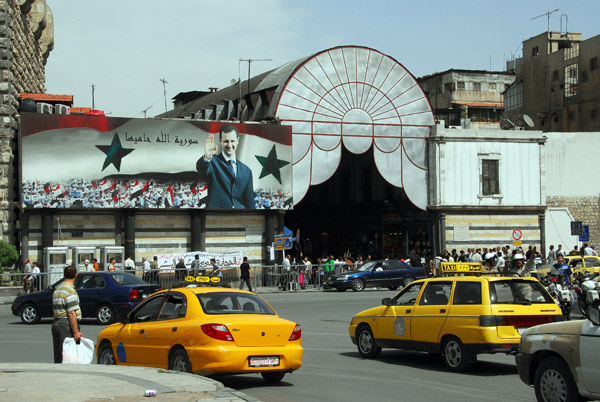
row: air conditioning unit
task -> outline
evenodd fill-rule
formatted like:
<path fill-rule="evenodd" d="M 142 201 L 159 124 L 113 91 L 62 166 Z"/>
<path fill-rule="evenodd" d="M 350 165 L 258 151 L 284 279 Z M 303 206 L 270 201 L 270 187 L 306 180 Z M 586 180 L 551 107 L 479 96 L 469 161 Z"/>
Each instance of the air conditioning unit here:
<path fill-rule="evenodd" d="M 54 109 L 53 105 L 46 103 L 37 103 L 36 107 L 37 109 L 37 113 L 48 114 L 53 114 L 53 111 Z"/>
<path fill-rule="evenodd" d="M 65 105 L 59 104 L 58 103 L 55 107 L 55 114 L 70 114 L 70 107 Z"/>

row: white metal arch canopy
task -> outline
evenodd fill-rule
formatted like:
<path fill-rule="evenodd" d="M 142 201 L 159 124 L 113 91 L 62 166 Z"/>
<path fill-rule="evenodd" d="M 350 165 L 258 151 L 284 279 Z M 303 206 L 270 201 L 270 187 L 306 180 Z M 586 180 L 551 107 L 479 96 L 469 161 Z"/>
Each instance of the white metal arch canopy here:
<path fill-rule="evenodd" d="M 425 164 L 426 139 L 434 122 L 432 109 L 424 93 L 412 74 L 394 59 L 373 49 L 354 46 L 342 46 L 323 51 L 307 59 L 291 74 L 282 91 L 277 104 L 275 115 L 282 123 L 293 125 L 293 197 L 296 204 L 304 198 L 310 186 L 320 184 L 332 177 L 339 165 L 342 153 L 342 143 L 351 153 L 362 154 L 372 147 L 377 168 L 384 179 L 394 186 L 403 187 L 409 199 L 419 208 L 426 209 L 427 201 L 426 169 Z"/>

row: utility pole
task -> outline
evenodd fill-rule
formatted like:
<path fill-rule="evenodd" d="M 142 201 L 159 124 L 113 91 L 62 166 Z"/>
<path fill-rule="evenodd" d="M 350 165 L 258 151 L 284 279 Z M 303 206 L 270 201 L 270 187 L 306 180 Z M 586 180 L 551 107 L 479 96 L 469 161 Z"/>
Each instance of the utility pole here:
<path fill-rule="evenodd" d="M 250 93 L 250 83 L 251 67 L 251 63 L 254 62 L 272 61 L 272 59 L 254 59 L 248 58 L 250 59 L 239 59 L 239 63 L 243 62 L 247 62 L 248 64 L 248 70 L 247 91 L 248 96 Z M 240 108 L 241 106 L 241 87 L 240 89 Z M 240 80 L 241 82 L 241 77 Z"/>
<path fill-rule="evenodd" d="M 95 84 L 91 84 L 92 92 L 92 110 L 95 110 Z"/>
<path fill-rule="evenodd" d="M 557 9 L 550 11 L 548 11 L 545 13 L 532 18 L 529 20 L 533 20 L 544 16 L 547 16 L 547 29 L 548 33 L 550 31 L 549 26 L 550 15 L 555 12 L 559 11 L 558 7 Z"/>
<path fill-rule="evenodd" d="M 159 80 L 163 83 L 164 96 L 164 100 L 165 112 L 165 117 L 167 117 L 167 108 L 166 91 L 166 85 L 168 82 L 163 78 Z"/>
<path fill-rule="evenodd" d="M 151 106 L 143 110 L 142 111 L 143 115 L 144 113 L 144 118 L 148 118 L 146 116 L 146 112 L 151 108 L 154 106 L 152 104 Z"/>

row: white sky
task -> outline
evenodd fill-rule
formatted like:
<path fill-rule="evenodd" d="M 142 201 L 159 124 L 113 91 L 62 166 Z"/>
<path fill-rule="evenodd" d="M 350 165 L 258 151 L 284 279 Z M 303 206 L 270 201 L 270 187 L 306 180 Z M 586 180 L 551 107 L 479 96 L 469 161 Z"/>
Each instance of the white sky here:
<path fill-rule="evenodd" d="M 505 61 L 522 55 L 521 42 L 547 30 L 548 17 L 532 18 L 558 8 L 550 17 L 550 30 L 562 31 L 581 32 L 584 39 L 599 35 L 600 0 L 422 0 L 371 0 L 256 0 L 252 1 L 156 0 L 47 0 L 54 14 L 55 45 L 46 65 L 47 93 L 75 95 L 74 106 L 92 107 L 91 84 L 95 84 L 95 106 L 111 116 L 143 117 L 143 110 L 150 107 L 148 117 L 165 112 L 162 78 L 167 80 L 167 107 L 172 110 L 171 98 L 179 92 L 229 86 L 232 79 L 247 78 L 247 63 L 239 63 L 239 59 L 272 59 L 271 62 L 252 62 L 252 76 L 292 61 L 338 45 L 361 45 L 376 49 L 396 59 L 417 77 L 454 68 L 504 70 Z"/>

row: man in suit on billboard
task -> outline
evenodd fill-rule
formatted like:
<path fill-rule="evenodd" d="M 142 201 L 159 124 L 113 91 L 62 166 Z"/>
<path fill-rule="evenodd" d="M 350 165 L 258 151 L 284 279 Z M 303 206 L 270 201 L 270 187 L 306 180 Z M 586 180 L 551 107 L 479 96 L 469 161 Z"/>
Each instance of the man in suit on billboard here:
<path fill-rule="evenodd" d="M 251 169 L 236 158 L 236 150 L 239 142 L 238 131 L 234 125 L 224 124 L 219 131 L 219 142 L 221 146 L 221 154 L 215 155 L 218 149 L 215 143 L 213 134 L 209 134 L 208 138 L 205 143 L 205 155 L 197 161 L 196 169 L 207 178 L 208 194 L 207 208 L 232 209 L 255 209 L 255 196 L 253 188 L 253 181 Z"/>

